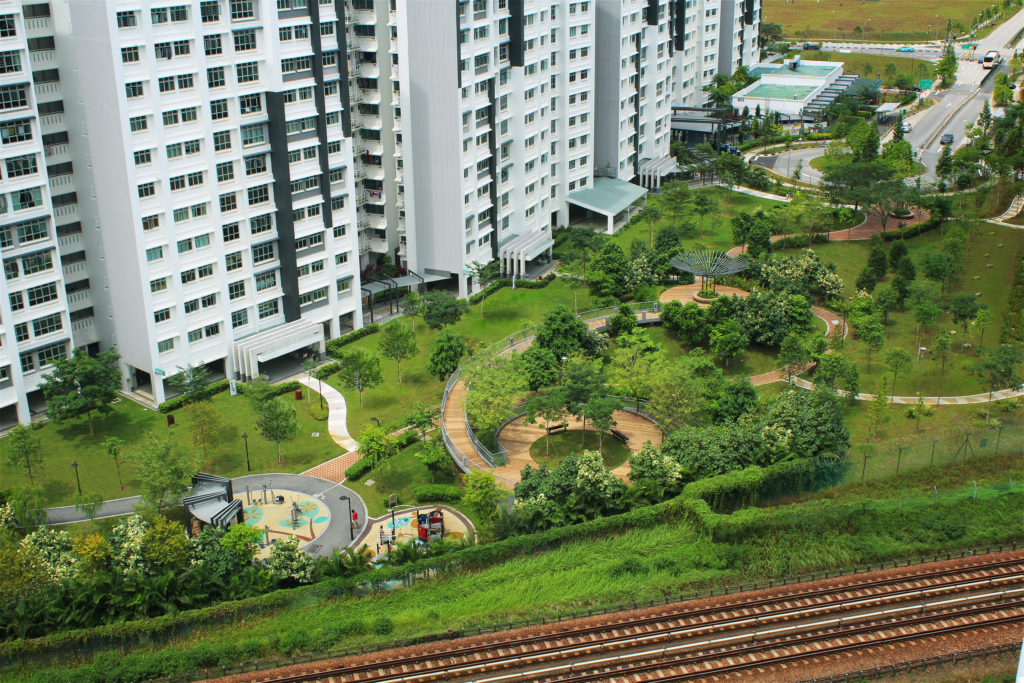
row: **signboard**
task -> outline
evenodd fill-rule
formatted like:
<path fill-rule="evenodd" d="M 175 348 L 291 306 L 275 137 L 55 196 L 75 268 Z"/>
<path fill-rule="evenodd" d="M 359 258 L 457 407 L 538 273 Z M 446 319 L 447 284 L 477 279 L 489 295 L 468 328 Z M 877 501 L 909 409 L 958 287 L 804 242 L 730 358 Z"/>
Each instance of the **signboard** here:
<path fill-rule="evenodd" d="M 159 376 L 164 376 L 165 372 L 160 368 L 155 368 L 153 373 Z"/>
<path fill-rule="evenodd" d="M 919 87 L 923 90 L 929 90 L 933 88 L 933 80 L 929 79 L 920 79 Z"/>
<path fill-rule="evenodd" d="M 231 379 L 229 382 L 230 396 L 237 396 L 237 383 L 235 379 Z"/>

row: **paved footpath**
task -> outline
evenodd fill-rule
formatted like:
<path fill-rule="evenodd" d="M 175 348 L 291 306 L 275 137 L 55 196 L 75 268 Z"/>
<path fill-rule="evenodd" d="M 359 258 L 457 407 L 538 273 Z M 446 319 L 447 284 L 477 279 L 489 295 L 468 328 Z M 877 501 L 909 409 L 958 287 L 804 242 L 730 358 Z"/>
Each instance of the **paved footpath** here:
<path fill-rule="evenodd" d="M 347 428 L 347 406 L 343 395 L 329 384 L 304 376 L 296 379 L 314 391 L 319 391 L 328 405 L 329 411 L 327 424 L 329 436 L 347 452 L 307 470 L 303 474 L 320 477 L 338 483 L 345 479 L 345 471 L 359 459 L 358 444 L 349 434 Z"/>

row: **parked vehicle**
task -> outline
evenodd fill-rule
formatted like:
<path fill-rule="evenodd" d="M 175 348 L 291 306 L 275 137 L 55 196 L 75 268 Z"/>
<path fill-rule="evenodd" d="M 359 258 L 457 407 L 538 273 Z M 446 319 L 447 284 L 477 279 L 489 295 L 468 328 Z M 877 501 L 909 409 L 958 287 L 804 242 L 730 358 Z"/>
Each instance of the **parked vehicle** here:
<path fill-rule="evenodd" d="M 805 42 L 803 45 L 803 50 L 807 51 L 814 50 L 821 50 L 821 44 L 817 43 Z"/>
<path fill-rule="evenodd" d="M 914 47 L 910 46 L 903 46 L 899 48 L 898 49 L 899 52 L 907 53 L 914 52 Z"/>
<path fill-rule="evenodd" d="M 979 61 L 983 64 L 983 68 L 990 69 L 997 67 L 1002 62 L 1002 56 L 1000 52 L 995 50 L 991 50 Z"/>
<path fill-rule="evenodd" d="M 902 126 L 903 132 L 904 133 L 910 133 L 912 130 L 912 124 L 908 122 L 904 121 Z"/>
<path fill-rule="evenodd" d="M 950 144 L 954 141 L 954 137 L 952 133 L 943 134 L 940 140 L 940 144 L 947 145 L 945 144 Z"/>

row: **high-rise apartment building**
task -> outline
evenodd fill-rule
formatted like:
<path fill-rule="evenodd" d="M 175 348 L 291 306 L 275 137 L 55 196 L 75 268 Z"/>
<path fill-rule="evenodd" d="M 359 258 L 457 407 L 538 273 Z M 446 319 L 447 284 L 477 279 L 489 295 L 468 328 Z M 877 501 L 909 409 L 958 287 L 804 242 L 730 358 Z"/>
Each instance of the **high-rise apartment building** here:
<path fill-rule="evenodd" d="M 553 228 L 570 223 L 569 207 L 599 183 L 648 182 L 667 168 L 672 100 L 702 101 L 701 88 L 716 73 L 744 64 L 756 34 L 756 0 L 738 0 L 726 13 L 719 0 L 58 0 L 47 3 L 0 0 L 0 244 L 6 272 L 0 315 L 0 408 L 23 421 L 43 403 L 35 390 L 48 362 L 79 346 L 91 351 L 117 345 L 126 388 L 160 403 L 166 396 L 165 379 L 185 366 L 205 365 L 217 376 L 252 378 L 282 355 L 320 345 L 324 340 L 374 319 L 374 297 L 435 281 L 466 295 L 479 288 L 470 275 L 475 264 L 499 259 L 504 273 L 522 275 L 550 255 Z"/>

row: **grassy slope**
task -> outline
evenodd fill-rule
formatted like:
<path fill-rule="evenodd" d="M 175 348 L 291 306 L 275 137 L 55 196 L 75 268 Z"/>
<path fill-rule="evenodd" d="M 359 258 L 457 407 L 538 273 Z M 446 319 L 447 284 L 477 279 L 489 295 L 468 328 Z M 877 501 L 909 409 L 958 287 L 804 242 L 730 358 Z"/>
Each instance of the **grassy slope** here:
<path fill-rule="evenodd" d="M 985 332 L 984 344 L 989 347 L 999 339 L 1003 312 L 1007 305 L 1014 261 L 1024 241 L 1024 232 L 984 223 L 968 244 L 966 269 L 962 281 L 954 287 L 953 293 L 980 293 L 979 300 L 996 312 L 996 323 Z M 985 389 L 969 370 L 978 359 L 979 331 L 969 330 L 967 341 L 976 347 L 962 352 L 959 347 L 963 332 L 954 326 L 949 315 L 944 313 L 930 330 L 922 335 L 920 345 L 930 349 L 939 329 L 957 330 L 942 382 L 942 393 L 947 396 L 980 393 Z M 884 369 L 884 356 L 887 350 L 898 347 L 912 353 L 917 346 L 916 327 L 912 311 L 891 313 L 886 346 L 879 352 L 871 355 L 871 372 L 867 371 L 866 347 L 855 339 L 848 346 L 847 352 L 861 367 L 861 391 L 873 392 L 883 374 L 891 386 L 891 374 Z M 852 284 L 867 262 L 870 247 L 867 241 L 816 244 L 814 248 L 824 261 L 836 263 L 840 275 L 847 284 L 846 293 L 854 292 Z M 938 389 L 941 362 L 927 354 L 910 375 L 897 377 L 896 393 L 911 395 L 920 390 L 926 395 L 934 395 Z M 941 249 L 942 237 L 937 230 L 906 241 L 911 256 L 918 265 L 924 252 Z M 920 265 L 917 276 L 922 277 Z"/>
<path fill-rule="evenodd" d="M 36 432 L 41 442 L 44 460 L 43 471 L 34 478 L 43 485 L 47 502 L 51 504 L 70 504 L 76 492 L 72 461 L 78 461 L 83 493 L 99 493 L 105 500 L 139 493 L 132 466 L 125 455 L 151 430 L 161 437 L 169 432 L 185 448 L 193 448 L 186 411 L 180 410 L 173 413 L 177 424 L 168 431 L 165 415 L 122 398 L 111 414 L 94 420 L 95 436 L 91 438 L 84 418 L 60 423 L 45 422 Z M 226 476 L 246 475 L 245 449 L 241 434 L 249 433 L 248 446 L 252 470 L 256 472 L 300 472 L 316 464 L 341 454 L 341 449 L 328 437 L 326 420 L 315 421 L 305 403 L 286 397 L 296 408 L 300 430 L 294 441 L 282 443 L 283 464 L 277 465 L 275 444 L 260 437 L 255 425 L 255 417 L 247 400 L 241 396 L 232 397 L 226 391 L 213 398 L 211 403 L 224 424 L 221 443 L 210 450 L 202 470 Z M 7 443 L 5 439 L 0 444 L 0 478 L 3 488 L 15 488 L 29 483 L 23 470 L 10 467 L 7 458 Z M 120 462 L 126 490 L 122 493 L 119 487 L 116 469 L 102 447 L 102 440 L 114 433 L 126 442 Z M 317 401 L 319 396 L 313 392 L 312 401 Z"/>
<path fill-rule="evenodd" d="M 989 0 L 966 0 L 959 2 L 928 0 L 900 0 L 896 2 L 842 2 L 838 0 L 763 0 L 763 21 L 781 24 L 785 35 L 796 38 L 843 39 L 860 39 L 862 34 L 853 30 L 858 26 L 867 26 L 868 30 L 862 36 L 868 41 L 935 40 L 935 27 L 939 24 L 939 35 L 944 31 L 947 17 L 970 27 L 977 14 L 992 4 Z"/>

